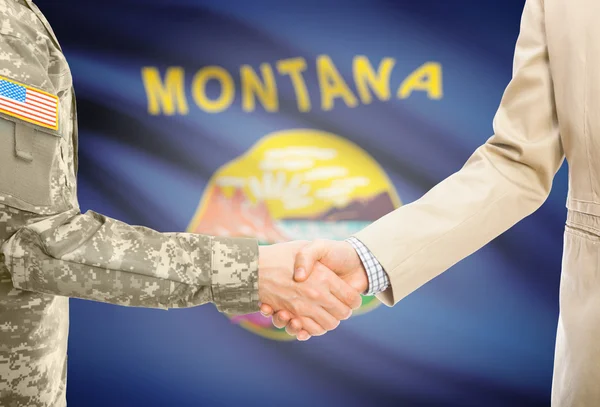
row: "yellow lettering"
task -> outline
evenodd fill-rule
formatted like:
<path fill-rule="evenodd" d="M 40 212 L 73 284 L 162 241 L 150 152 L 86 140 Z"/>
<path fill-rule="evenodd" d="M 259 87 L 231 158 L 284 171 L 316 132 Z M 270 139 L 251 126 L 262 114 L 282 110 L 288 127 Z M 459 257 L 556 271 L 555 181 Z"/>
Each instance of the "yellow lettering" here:
<path fill-rule="evenodd" d="M 255 99 L 258 98 L 266 111 L 273 112 L 277 111 L 278 105 L 277 88 L 272 68 L 267 62 L 260 65 L 262 81 L 251 66 L 247 65 L 243 65 L 240 69 L 240 73 L 242 90 L 242 107 L 245 112 L 252 112 L 255 108 Z"/>
<path fill-rule="evenodd" d="M 397 97 L 401 99 L 409 97 L 414 90 L 426 91 L 430 99 L 441 99 L 443 95 L 442 84 L 442 68 L 440 63 L 428 62 L 423 65 L 409 75 L 402 83 L 397 93 Z"/>
<path fill-rule="evenodd" d="M 235 96 L 235 91 L 234 82 L 231 76 L 226 70 L 221 67 L 215 66 L 210 66 L 199 70 L 194 77 L 192 84 L 192 93 L 195 101 L 198 107 L 209 113 L 218 113 L 228 108 L 232 103 Z M 217 80 L 220 84 L 221 88 L 221 92 L 218 98 L 210 100 L 206 94 L 206 84 L 211 80 Z"/>
<path fill-rule="evenodd" d="M 331 60 L 329 56 L 325 55 L 321 55 L 317 57 L 317 69 L 318 79 L 321 91 L 321 101 L 322 109 L 327 111 L 332 109 L 334 104 L 334 99 L 339 98 L 343 99 L 347 106 L 351 107 L 355 107 L 358 105 L 358 101 L 356 97 L 352 92 L 344 80 Z"/>
<path fill-rule="evenodd" d="M 390 96 L 389 81 L 392 70 L 396 61 L 392 58 L 384 58 L 380 64 L 377 73 L 375 73 L 371 64 L 366 56 L 356 56 L 353 61 L 353 71 L 356 87 L 362 103 L 366 104 L 370 104 L 372 100 L 372 96 L 369 87 L 375 94 L 379 100 L 385 101 L 389 100 Z"/>
<path fill-rule="evenodd" d="M 148 113 L 152 115 L 158 115 L 162 112 L 166 115 L 173 115 L 176 113 L 183 115 L 187 114 L 189 110 L 184 88 L 184 70 L 180 67 L 170 67 L 166 70 L 164 82 L 161 79 L 158 69 L 154 67 L 142 67 L 142 78 L 145 89 L 148 102 Z"/>
<path fill-rule="evenodd" d="M 300 112 L 308 112 L 311 108 L 311 104 L 307 89 L 302 74 L 302 72 L 306 70 L 306 62 L 304 58 L 300 57 L 277 61 L 277 65 L 278 72 L 283 75 L 289 75 L 296 95 L 297 105 Z"/>

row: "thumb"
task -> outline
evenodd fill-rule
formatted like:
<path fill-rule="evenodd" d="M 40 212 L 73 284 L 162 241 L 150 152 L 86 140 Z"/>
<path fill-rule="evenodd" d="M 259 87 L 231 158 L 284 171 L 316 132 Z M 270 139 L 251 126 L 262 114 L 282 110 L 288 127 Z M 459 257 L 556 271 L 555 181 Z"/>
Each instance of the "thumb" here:
<path fill-rule="evenodd" d="M 310 243 L 301 249 L 296 256 L 294 267 L 294 280 L 297 282 L 304 282 L 310 275 L 316 262 L 320 261 L 322 258 L 326 256 L 328 249 L 326 242 L 321 240 L 317 240 Z"/>

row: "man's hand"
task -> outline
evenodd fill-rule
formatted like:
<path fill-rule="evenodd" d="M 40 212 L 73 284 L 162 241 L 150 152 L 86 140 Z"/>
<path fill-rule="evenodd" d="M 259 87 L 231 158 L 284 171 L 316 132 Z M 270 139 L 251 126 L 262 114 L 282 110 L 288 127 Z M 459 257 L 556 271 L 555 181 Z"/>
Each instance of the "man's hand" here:
<path fill-rule="evenodd" d="M 294 268 L 294 279 L 298 282 L 306 281 L 310 275 L 322 265 L 334 272 L 358 293 L 364 293 L 368 288 L 368 278 L 362 262 L 355 250 L 350 243 L 343 241 L 317 240 L 300 248 L 296 258 Z M 285 327 L 288 334 L 297 336 L 298 340 L 308 340 L 312 334 L 304 325 L 304 320 L 296 318 L 284 309 L 276 313 L 273 317 L 274 326 L 281 328 Z M 262 300 L 261 313 L 266 316 L 273 314 L 276 309 L 269 307 L 270 303 Z"/>
<path fill-rule="evenodd" d="M 367 274 L 359 257 L 352 245 L 345 241 L 321 240 L 316 240 L 303 247 L 296 257 L 294 268 L 294 279 L 299 282 L 306 280 L 311 273 L 315 264 L 319 262 L 336 273 L 341 278 L 357 291 L 361 293 L 368 289 L 368 281 Z"/>
<path fill-rule="evenodd" d="M 361 303 L 361 298 L 357 291 L 322 264 L 313 264 L 311 268 L 312 274 L 310 278 L 306 275 L 301 283 L 292 280 L 295 260 L 307 242 L 291 242 L 267 246 L 260 246 L 259 251 L 259 298 L 262 304 L 268 304 L 271 312 L 284 310 L 286 315 L 297 320 L 308 335 L 322 335 L 327 331 L 335 329 L 341 320 L 349 318 L 353 309 L 360 307 Z"/>

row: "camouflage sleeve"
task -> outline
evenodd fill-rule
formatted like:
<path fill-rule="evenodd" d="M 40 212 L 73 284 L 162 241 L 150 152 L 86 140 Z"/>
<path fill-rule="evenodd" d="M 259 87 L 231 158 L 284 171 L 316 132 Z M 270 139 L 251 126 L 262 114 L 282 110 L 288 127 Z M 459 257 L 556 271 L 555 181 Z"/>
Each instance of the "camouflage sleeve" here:
<path fill-rule="evenodd" d="M 258 310 L 257 277 L 258 246 L 254 240 L 222 238 L 183 233 L 159 233 L 147 228 L 132 226 L 93 212 L 81 213 L 78 207 L 76 192 L 77 129 L 71 76 L 67 62 L 47 21 L 31 1 L 23 2 L 0 0 L 0 88 L 3 98 L 12 102 L 0 110 L 0 240 L 3 260 L 9 270 L 14 286 L 19 289 L 126 305 L 161 308 L 194 306 L 212 301 L 220 311 L 231 313 L 248 313 Z M 24 214 L 32 215 L 25 223 L 16 220 Z"/>
<path fill-rule="evenodd" d="M 160 233 L 145 227 L 131 226 L 91 211 L 83 214 L 74 209 L 42 220 L 19 229 L 2 247 L 6 265 L 11 273 L 14 286 L 20 289 L 131 306 L 166 308 L 190 307 L 213 301 L 220 311 L 233 314 L 250 313 L 258 310 L 258 246 L 256 240 L 240 238 L 222 238 L 186 233 Z"/>

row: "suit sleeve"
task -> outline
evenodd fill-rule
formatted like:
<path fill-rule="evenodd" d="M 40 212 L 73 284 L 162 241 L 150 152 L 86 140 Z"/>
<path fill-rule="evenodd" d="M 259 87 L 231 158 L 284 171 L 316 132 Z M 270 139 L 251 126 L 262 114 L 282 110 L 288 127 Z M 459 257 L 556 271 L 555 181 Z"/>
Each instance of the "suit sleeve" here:
<path fill-rule="evenodd" d="M 564 158 L 558 127 L 547 48 L 542 0 L 527 0 L 524 9 L 515 54 L 512 80 L 506 89 L 494 119 L 494 135 L 471 156 L 463 168 L 440 183 L 418 200 L 402 207 L 380 219 L 355 235 L 372 251 L 389 275 L 391 287 L 377 296 L 386 304 L 391 306 L 462 259 L 474 252 L 539 208 L 549 194 L 554 176 L 560 167 Z"/>

